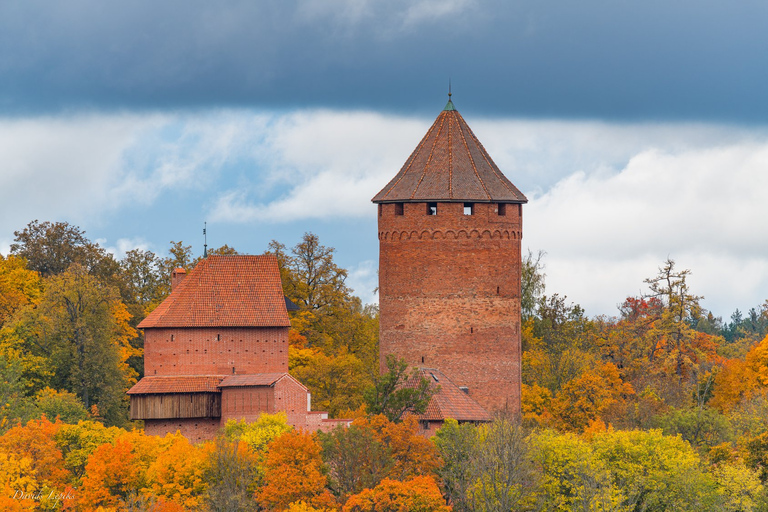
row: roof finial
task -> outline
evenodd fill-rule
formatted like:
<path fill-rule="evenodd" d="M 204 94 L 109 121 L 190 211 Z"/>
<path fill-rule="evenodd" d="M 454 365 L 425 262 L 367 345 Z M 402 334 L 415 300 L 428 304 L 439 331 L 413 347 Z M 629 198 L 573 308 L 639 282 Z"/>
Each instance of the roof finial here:
<path fill-rule="evenodd" d="M 448 98 L 449 96 L 448 102 L 445 107 L 443 111 L 452 111 L 456 110 L 452 102 L 451 98 L 452 94 L 451 87 L 451 79 L 449 76 L 449 85 Z"/>
<path fill-rule="evenodd" d="M 204 239 L 204 251 L 203 258 L 207 258 L 208 255 L 207 250 L 207 222 L 204 222 L 204 227 L 203 231 Z"/>

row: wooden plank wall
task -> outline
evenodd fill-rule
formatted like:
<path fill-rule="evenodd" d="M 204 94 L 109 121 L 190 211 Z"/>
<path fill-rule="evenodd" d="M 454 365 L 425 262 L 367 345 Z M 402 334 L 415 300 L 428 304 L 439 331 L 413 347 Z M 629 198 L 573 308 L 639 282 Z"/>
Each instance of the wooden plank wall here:
<path fill-rule="evenodd" d="M 155 419 L 190 418 L 216 418 L 221 416 L 221 393 L 174 393 L 167 394 L 131 395 L 130 400 L 130 420 Z"/>

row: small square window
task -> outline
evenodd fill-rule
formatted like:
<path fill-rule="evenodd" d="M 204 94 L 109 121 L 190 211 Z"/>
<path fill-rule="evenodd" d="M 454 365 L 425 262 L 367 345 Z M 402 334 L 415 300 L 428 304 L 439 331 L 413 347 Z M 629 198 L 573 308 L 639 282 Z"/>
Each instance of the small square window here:
<path fill-rule="evenodd" d="M 499 216 L 505 216 L 506 214 L 506 204 L 504 203 L 499 203 L 497 206 L 497 212 Z"/>
<path fill-rule="evenodd" d="M 436 215 L 437 213 L 437 203 L 427 203 L 427 209 L 426 211 L 427 215 Z"/>
<path fill-rule="evenodd" d="M 463 209 L 464 215 L 473 215 L 474 211 L 474 204 L 472 203 L 464 203 L 464 207 Z"/>
<path fill-rule="evenodd" d="M 404 207 L 403 203 L 395 203 L 395 215 L 398 216 L 402 216 L 404 213 Z"/>

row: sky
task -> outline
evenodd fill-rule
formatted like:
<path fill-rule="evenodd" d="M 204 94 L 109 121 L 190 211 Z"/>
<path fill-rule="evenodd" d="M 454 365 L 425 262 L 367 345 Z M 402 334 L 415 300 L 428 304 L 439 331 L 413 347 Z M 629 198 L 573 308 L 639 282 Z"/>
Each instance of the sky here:
<path fill-rule="evenodd" d="M 261 254 L 273 238 L 292 248 L 309 231 L 336 250 L 336 261 L 349 270 L 348 282 L 365 302 L 375 302 L 377 261 L 376 210 L 370 199 L 395 175 L 446 103 L 449 79 L 455 105 L 504 173 L 530 200 L 524 208 L 523 253 L 544 251 L 547 293 L 564 295 L 592 315 L 615 315 L 624 298 L 641 294 L 667 257 L 692 272 L 688 283 L 707 309 L 728 321 L 732 312 L 760 306 L 768 297 L 768 146 L 768 39 L 766 2 L 582 0 L 430 0 L 136 1 L 132 2 L 0 0 L 0 253 L 7 254 L 16 232 L 33 220 L 70 222 L 119 257 L 135 247 L 166 255 L 171 241 L 182 241 L 202 254 L 204 222 L 210 248 L 227 244 L 244 253 Z"/>

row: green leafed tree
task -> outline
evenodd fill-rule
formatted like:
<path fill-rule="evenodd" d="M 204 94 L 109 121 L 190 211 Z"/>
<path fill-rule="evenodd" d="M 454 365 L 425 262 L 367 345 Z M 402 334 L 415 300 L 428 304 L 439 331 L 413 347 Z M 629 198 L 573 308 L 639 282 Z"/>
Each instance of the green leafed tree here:
<path fill-rule="evenodd" d="M 36 307 L 27 309 L 19 318 L 20 331 L 25 333 L 26 348 L 39 357 L 47 358 L 52 374 L 49 384 L 51 388 L 67 390 L 75 394 L 88 409 L 95 405 L 99 413 L 109 424 L 119 424 L 126 420 L 126 390 L 136 377 L 125 362 L 133 352 L 129 342 L 136 334 L 129 324 L 129 314 L 116 289 L 106 285 L 78 265 L 72 265 L 69 270 L 48 279 L 44 294 Z"/>
<path fill-rule="evenodd" d="M 119 266 L 112 256 L 97 244 L 87 239 L 83 230 L 66 222 L 41 222 L 33 220 L 23 230 L 14 232 L 15 238 L 11 248 L 11 254 L 27 259 L 29 269 L 39 272 L 44 278 L 63 273 L 73 264 L 77 264 L 87 269 L 88 273 L 95 275 L 112 284 L 116 284 L 116 277 L 119 272 Z"/>
<path fill-rule="evenodd" d="M 399 359 L 390 354 L 386 358 L 387 371 L 381 375 L 374 377 L 372 386 L 365 391 L 364 396 L 367 412 L 374 414 L 383 414 L 390 421 L 400 421 L 406 413 L 421 414 L 425 411 L 432 397 L 440 388 L 432 386 L 427 379 L 420 376 L 417 370 L 409 370 L 407 363 L 404 359 Z"/>

